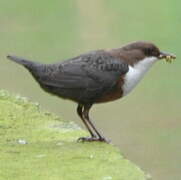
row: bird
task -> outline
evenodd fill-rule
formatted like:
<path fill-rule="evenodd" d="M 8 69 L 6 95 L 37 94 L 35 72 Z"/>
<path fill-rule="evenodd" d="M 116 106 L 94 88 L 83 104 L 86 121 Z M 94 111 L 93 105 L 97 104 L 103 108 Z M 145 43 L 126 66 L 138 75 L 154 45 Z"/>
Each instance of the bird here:
<path fill-rule="evenodd" d="M 91 135 L 88 137 L 80 137 L 77 141 L 86 142 L 91 142 L 95 141 L 104 142 L 108 142 L 106 138 L 99 132 L 89 117 L 90 108 L 95 104 L 104 103 L 116 100 L 122 98 L 131 92 L 144 76 L 154 63 L 165 58 L 167 62 L 170 62 L 177 57 L 173 54 L 161 51 L 156 45 L 151 42 L 145 41 L 135 41 L 118 48 L 108 49 L 102 49 L 91 51 L 69 59 L 50 64 L 44 64 L 28 60 L 24 58 L 16 56 L 8 55 L 7 58 L 15 62 L 24 66 L 32 75 L 39 84 L 42 89 L 51 94 L 62 98 L 71 100 L 77 103 L 77 113 L 80 118 Z"/>

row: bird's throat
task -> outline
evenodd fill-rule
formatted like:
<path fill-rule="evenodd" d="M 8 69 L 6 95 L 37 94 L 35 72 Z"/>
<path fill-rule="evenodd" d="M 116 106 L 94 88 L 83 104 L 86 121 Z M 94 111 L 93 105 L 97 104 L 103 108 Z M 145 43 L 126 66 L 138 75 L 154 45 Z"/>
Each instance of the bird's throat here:
<path fill-rule="evenodd" d="M 129 71 L 126 74 L 124 78 L 123 92 L 123 96 L 127 95 L 138 83 L 144 76 L 146 73 L 152 66 L 157 60 L 158 59 L 154 57 L 150 57 L 139 61 L 138 63 L 133 66 L 130 65 L 129 67 Z"/>

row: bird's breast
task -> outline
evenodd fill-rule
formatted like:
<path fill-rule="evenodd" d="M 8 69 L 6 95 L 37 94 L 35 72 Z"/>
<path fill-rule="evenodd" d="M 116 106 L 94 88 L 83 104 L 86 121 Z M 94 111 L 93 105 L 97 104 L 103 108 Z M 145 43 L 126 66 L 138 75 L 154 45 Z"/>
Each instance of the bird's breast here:
<path fill-rule="evenodd" d="M 124 96 L 131 92 L 133 89 L 139 82 L 144 76 L 148 70 L 149 70 L 151 66 L 142 66 L 139 65 L 135 66 L 129 66 L 129 70 L 124 77 L 124 82 L 122 90 L 123 88 L 123 96 Z"/>
<path fill-rule="evenodd" d="M 144 74 L 143 74 L 139 71 L 130 66 L 129 69 L 129 70 L 124 77 L 124 82 L 122 90 L 123 88 L 123 96 L 127 95 L 139 82 L 142 78 Z"/>

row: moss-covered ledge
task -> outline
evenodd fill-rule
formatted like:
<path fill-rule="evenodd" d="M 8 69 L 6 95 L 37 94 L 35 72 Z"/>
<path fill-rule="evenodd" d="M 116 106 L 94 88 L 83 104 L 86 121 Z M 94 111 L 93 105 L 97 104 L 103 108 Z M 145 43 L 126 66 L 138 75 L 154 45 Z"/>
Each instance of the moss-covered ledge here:
<path fill-rule="evenodd" d="M 81 129 L 74 123 L 65 121 L 53 114 L 42 111 L 37 103 L 33 103 L 19 96 L 13 96 L 4 90 L 0 90 L 0 179 L 5 180 L 143 180 L 148 179 L 141 169 L 122 156 L 117 148 L 108 144 L 95 142 L 91 143 L 77 143 L 76 140 L 78 137 L 87 135 L 86 132 Z"/>

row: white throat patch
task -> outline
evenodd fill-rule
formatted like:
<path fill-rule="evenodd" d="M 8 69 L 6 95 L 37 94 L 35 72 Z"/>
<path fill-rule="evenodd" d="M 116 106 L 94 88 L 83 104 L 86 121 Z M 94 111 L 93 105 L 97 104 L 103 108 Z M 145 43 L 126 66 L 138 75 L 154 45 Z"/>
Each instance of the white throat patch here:
<path fill-rule="evenodd" d="M 134 66 L 130 66 L 129 64 L 129 70 L 127 74 L 125 75 L 123 89 L 123 96 L 127 95 L 138 83 L 144 76 L 147 71 L 151 68 L 155 61 L 156 62 L 158 59 L 155 57 L 148 57 L 140 61 L 136 64 Z"/>

